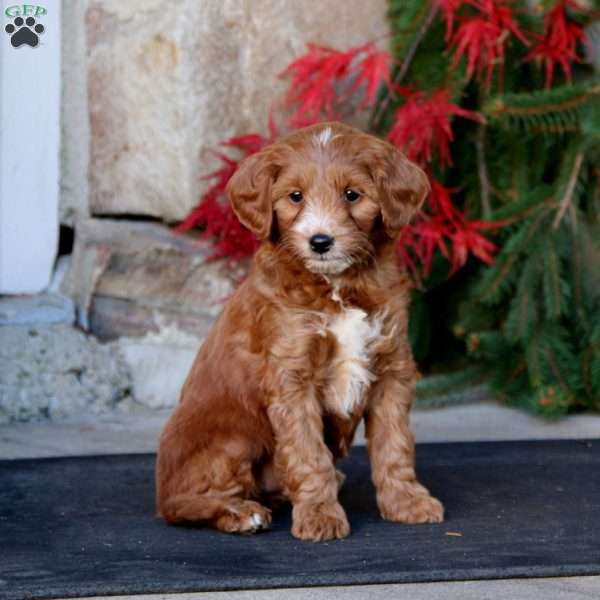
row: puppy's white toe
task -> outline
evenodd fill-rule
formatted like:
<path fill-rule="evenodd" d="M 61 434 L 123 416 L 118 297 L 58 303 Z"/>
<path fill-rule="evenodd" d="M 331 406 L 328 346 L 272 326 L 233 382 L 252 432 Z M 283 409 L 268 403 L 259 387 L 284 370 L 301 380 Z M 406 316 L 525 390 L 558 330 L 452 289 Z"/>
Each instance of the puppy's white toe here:
<path fill-rule="evenodd" d="M 251 516 L 251 520 L 252 526 L 256 529 L 262 529 L 267 527 L 267 525 L 265 521 L 262 516 L 258 513 L 253 513 Z"/>

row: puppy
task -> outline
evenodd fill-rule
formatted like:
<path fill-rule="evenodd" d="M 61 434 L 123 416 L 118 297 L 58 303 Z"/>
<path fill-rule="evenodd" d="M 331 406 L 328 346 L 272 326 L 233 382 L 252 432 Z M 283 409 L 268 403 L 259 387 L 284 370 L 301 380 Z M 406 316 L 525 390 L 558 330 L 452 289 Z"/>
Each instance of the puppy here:
<path fill-rule="evenodd" d="M 338 497 L 338 478 L 335 462 L 348 452 L 357 424 L 365 419 L 369 454 L 380 513 L 384 519 L 405 523 L 441 522 L 444 508 L 416 479 L 414 442 L 407 420 L 415 389 L 416 372 L 407 337 L 409 279 L 398 267 L 393 243 L 430 191 L 426 175 L 391 144 L 336 122 L 301 129 L 245 160 L 228 184 L 227 192 L 235 214 L 262 241 L 249 275 L 231 298 L 201 348 L 181 392 L 181 400 L 161 435 L 156 474 L 158 512 L 170 523 L 201 522 L 226 532 L 250 533 L 270 526 L 271 512 L 262 502 L 270 495 L 281 494 L 293 503 L 292 535 L 304 540 L 324 540 L 347 537 L 351 529 Z"/>

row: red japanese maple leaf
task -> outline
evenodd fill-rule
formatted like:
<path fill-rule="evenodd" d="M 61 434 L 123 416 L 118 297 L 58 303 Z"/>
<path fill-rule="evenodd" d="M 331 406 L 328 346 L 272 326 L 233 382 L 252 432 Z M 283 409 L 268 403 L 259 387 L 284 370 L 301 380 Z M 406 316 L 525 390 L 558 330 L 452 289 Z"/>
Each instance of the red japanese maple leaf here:
<path fill-rule="evenodd" d="M 355 68 L 356 78 L 348 93 L 351 95 L 365 84 L 364 97 L 360 107 L 365 108 L 372 106 L 375 103 L 378 91 L 383 83 L 389 88 L 391 88 L 390 70 L 392 62 L 392 58 L 389 52 L 379 50 L 372 44 L 368 44 L 363 47 L 362 58 Z"/>
<path fill-rule="evenodd" d="M 318 122 L 323 118 L 330 120 L 334 120 L 338 118 L 336 103 L 338 97 L 337 86 L 347 78 L 352 63 L 361 47 L 351 49 L 345 52 L 339 52 L 334 49 L 313 44 L 308 44 L 308 52 L 292 62 L 281 75 L 292 77 L 285 101 L 288 106 L 297 106 L 290 118 L 290 123 L 295 127 L 301 127 Z"/>
<path fill-rule="evenodd" d="M 226 257 L 237 259 L 252 255 L 258 244 L 253 234 L 242 226 L 232 210 L 226 198 L 225 191 L 227 183 L 238 167 L 239 162 L 222 153 L 215 153 L 221 162 L 221 166 L 203 179 L 214 181 L 212 185 L 203 193 L 199 203 L 188 216 L 175 230 L 180 233 L 184 232 L 199 226 L 204 228 L 202 237 L 211 239 L 213 243 L 213 252 L 210 259 Z"/>
<path fill-rule="evenodd" d="M 409 159 L 423 164 L 431 162 L 434 154 L 438 155 L 442 167 L 451 164 L 451 160 L 449 144 L 454 139 L 451 124 L 451 117 L 458 116 L 483 123 L 483 116 L 476 112 L 467 110 L 451 102 L 448 90 L 441 88 L 428 95 L 421 91 L 408 90 L 404 88 L 399 91 L 406 97 L 405 103 L 396 111 L 393 125 L 388 135 L 390 141 L 405 151 Z"/>
<path fill-rule="evenodd" d="M 202 179 L 214 182 L 202 195 L 199 203 L 182 223 L 176 227 L 176 232 L 184 232 L 199 226 L 204 227 L 203 237 L 212 239 L 214 244 L 214 251 L 211 258 L 217 258 L 228 257 L 234 259 L 244 258 L 253 254 L 258 246 L 258 242 L 253 234 L 239 222 L 227 200 L 225 192 L 227 183 L 239 166 L 240 162 L 221 152 L 214 153 L 221 163 L 217 169 Z M 250 134 L 234 137 L 222 142 L 222 146 L 238 149 L 244 157 L 255 153 L 274 141 L 278 134 L 274 121 L 270 116 L 269 123 L 269 138 L 258 134 Z"/>
<path fill-rule="evenodd" d="M 528 40 L 515 21 L 513 9 L 510 5 L 510 0 L 473 0 L 468 3 L 478 11 L 472 15 L 462 15 L 457 17 L 460 23 L 450 42 L 455 49 L 452 65 L 456 66 L 463 56 L 467 56 L 467 77 L 470 78 L 475 74 L 478 80 L 483 80 L 486 87 L 490 87 L 493 74 L 497 67 L 502 74 L 505 55 L 505 49 L 511 34 L 521 41 L 525 45 L 529 45 Z"/>
<path fill-rule="evenodd" d="M 308 43 L 308 52 L 293 61 L 280 76 L 292 78 L 284 100 L 286 105 L 295 108 L 290 118 L 290 124 L 294 127 L 302 127 L 324 120 L 336 120 L 340 118 L 339 109 L 340 104 L 359 88 L 366 83 L 365 94 L 361 107 L 371 106 L 375 101 L 378 88 L 383 83 L 390 84 L 389 71 L 392 59 L 388 52 L 378 50 L 372 42 L 342 52 L 326 47 Z"/>
<path fill-rule="evenodd" d="M 434 255 L 437 249 L 450 263 L 451 268 L 450 275 L 465 265 L 470 253 L 489 265 L 492 261 L 496 246 L 481 234 L 482 231 L 500 228 L 504 223 L 470 220 L 452 203 L 450 190 L 434 179 L 431 179 L 432 190 L 425 210 L 421 212 L 414 223 L 404 228 L 398 241 L 397 252 L 402 263 L 419 279 L 419 271 L 417 263 L 420 263 L 423 278 L 430 274 Z"/>
<path fill-rule="evenodd" d="M 545 65 L 545 87 L 551 87 L 555 68 L 560 65 L 567 80 L 571 82 L 572 74 L 572 62 L 581 62 L 582 58 L 577 55 L 577 45 L 586 41 L 586 34 L 582 26 L 567 18 L 567 8 L 569 7 L 575 10 L 583 10 L 573 0 L 559 0 L 556 4 L 546 15 L 544 19 L 544 35 L 535 34 L 537 42 L 524 60 L 534 60 Z"/>
<path fill-rule="evenodd" d="M 446 32 L 445 37 L 446 41 L 450 41 L 453 33 L 455 22 L 457 18 L 456 13 L 463 5 L 472 3 L 471 0 L 436 0 L 438 6 L 441 10 L 446 24 Z"/>

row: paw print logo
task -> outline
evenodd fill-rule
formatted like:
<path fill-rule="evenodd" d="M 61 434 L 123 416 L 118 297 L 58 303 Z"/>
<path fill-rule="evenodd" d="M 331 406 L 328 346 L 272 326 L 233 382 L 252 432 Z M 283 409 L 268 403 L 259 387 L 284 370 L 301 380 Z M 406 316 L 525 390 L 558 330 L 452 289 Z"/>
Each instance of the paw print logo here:
<path fill-rule="evenodd" d="M 13 22 L 6 25 L 5 30 L 7 34 L 11 35 L 11 45 L 16 48 L 23 45 L 27 45 L 31 47 L 36 47 L 39 42 L 38 34 L 41 34 L 46 30 L 42 24 L 36 24 L 36 20 L 32 17 L 28 17 L 25 21 L 22 17 L 16 17 Z"/>

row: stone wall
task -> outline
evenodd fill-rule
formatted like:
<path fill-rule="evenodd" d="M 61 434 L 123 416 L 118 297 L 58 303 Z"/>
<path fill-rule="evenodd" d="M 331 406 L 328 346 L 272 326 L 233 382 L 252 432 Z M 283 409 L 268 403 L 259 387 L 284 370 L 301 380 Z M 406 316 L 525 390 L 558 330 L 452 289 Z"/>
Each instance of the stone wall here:
<path fill-rule="evenodd" d="M 285 86 L 277 74 L 305 49 L 305 44 L 311 41 L 343 49 L 376 38 L 387 44 L 386 0 L 336 0 L 213 0 L 199 3 L 195 0 L 63 0 L 64 143 L 63 148 L 63 221 L 72 222 L 77 216 L 102 215 L 149 215 L 171 222 L 183 218 L 198 200 L 202 177 L 216 166 L 211 151 L 223 138 L 253 131 L 265 131 L 270 107 Z"/>

